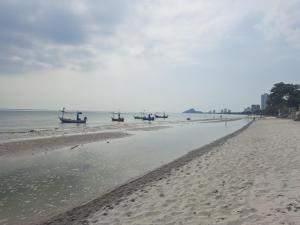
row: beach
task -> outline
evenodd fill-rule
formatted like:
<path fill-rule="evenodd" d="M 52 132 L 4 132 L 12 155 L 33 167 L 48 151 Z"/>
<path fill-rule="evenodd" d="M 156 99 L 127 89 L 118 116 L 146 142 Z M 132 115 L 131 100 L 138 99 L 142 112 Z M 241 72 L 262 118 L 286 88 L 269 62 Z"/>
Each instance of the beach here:
<path fill-rule="evenodd" d="M 72 1 L 0 0 L 1 21 L 0 62 L 0 225 L 236 225 L 263 225 L 267 224 L 300 225 L 300 86 L 299 80 L 300 60 L 300 0 L 284 1 L 187 0 L 183 1 L 108 1 L 78 0 Z"/>
<path fill-rule="evenodd" d="M 300 185 L 300 155 L 299 151 L 300 141 L 299 136 L 300 124 L 289 120 L 263 119 L 252 123 L 247 129 L 243 129 L 218 141 L 191 152 L 175 161 L 113 190 L 100 198 L 55 217 L 42 224 L 300 224 L 300 197 L 298 192 Z"/>
<path fill-rule="evenodd" d="M 0 225 L 13 225 L 37 224 L 41 221 L 47 221 L 55 216 L 85 204 L 104 195 L 114 189 L 149 173 L 179 158 L 192 150 L 208 144 L 238 130 L 247 124 L 251 119 L 242 117 L 228 118 L 222 120 L 206 119 L 204 114 L 201 120 L 195 117 L 192 121 L 176 120 L 178 119 L 157 121 L 150 123 L 146 122 L 102 124 L 98 125 L 90 124 L 79 126 L 68 124 L 57 129 L 52 130 L 51 126 L 45 127 L 39 122 L 35 122 L 31 127 L 33 131 L 28 132 L 20 126 L 11 126 L 6 129 L 2 128 L 0 147 Z M 34 117 L 30 115 L 32 119 L 26 123 L 33 121 Z M 50 123 L 52 117 L 48 116 Z"/>

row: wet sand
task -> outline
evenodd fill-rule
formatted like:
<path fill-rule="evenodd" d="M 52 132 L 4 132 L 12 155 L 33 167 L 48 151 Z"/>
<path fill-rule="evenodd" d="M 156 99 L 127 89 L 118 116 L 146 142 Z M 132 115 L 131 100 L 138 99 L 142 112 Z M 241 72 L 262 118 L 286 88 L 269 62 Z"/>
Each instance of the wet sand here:
<path fill-rule="evenodd" d="M 24 138 L 19 137 L 15 139 L 9 139 L 4 142 L 0 142 L 0 156 L 10 154 L 23 153 L 41 151 L 45 151 L 57 149 L 64 147 L 70 147 L 72 150 L 80 145 L 100 141 L 104 141 L 112 139 L 121 138 L 127 137 L 133 135 L 132 133 L 126 133 L 132 131 L 153 131 L 170 128 L 170 126 L 166 126 L 149 124 L 143 124 L 141 125 L 134 125 L 126 126 L 125 125 L 126 129 L 121 129 L 109 131 L 116 127 L 112 127 L 105 131 L 99 131 L 87 133 L 88 132 L 77 133 L 62 135 L 61 134 L 49 136 L 30 136 L 30 133 L 24 132 L 27 136 L 23 137 Z"/>
<path fill-rule="evenodd" d="M 164 129 L 170 128 L 170 126 L 150 126 L 146 127 L 141 127 L 126 129 L 129 131 L 152 131 Z"/>
<path fill-rule="evenodd" d="M 255 122 L 248 129 L 244 129 L 197 150 L 193 151 L 177 160 L 126 184 L 89 203 L 57 216 L 42 224 L 191 224 L 299 224 L 300 218 L 300 199 L 299 195 L 300 179 L 300 123 L 287 120 L 266 119 Z"/>
<path fill-rule="evenodd" d="M 63 147 L 68 147 L 68 146 L 72 149 L 76 148 L 78 145 L 83 144 L 94 142 L 126 137 L 132 135 L 124 132 L 100 132 L 98 133 L 79 134 L 73 135 L 69 135 L 53 137 L 46 137 L 31 139 L 27 139 L 8 142 L 4 143 L 0 143 L 0 156 L 10 154 L 23 153 L 41 151 L 45 151 L 62 148 Z"/>

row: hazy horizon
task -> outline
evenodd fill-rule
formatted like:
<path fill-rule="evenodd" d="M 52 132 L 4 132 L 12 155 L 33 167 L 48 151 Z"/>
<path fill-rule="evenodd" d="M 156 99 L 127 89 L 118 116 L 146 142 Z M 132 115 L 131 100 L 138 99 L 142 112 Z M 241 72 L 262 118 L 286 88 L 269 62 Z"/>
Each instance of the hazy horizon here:
<path fill-rule="evenodd" d="M 227 108 L 233 111 L 241 111 L 252 104 L 260 104 L 260 95 L 269 92 L 275 82 L 299 83 L 300 59 L 300 0 L 282 1 L 284 0 L 244 1 L 226 0 L 222 1 L 212 0 L 155 0 L 151 1 L 125 0 L 100 1 L 90 0 L 85 1 L 77 0 L 72 1 L 4 0 L 0 2 L 0 108 L 43 109 L 59 110 L 63 107 L 81 110 L 110 111 L 152 111 L 181 112 L 190 108 L 205 111 Z"/>

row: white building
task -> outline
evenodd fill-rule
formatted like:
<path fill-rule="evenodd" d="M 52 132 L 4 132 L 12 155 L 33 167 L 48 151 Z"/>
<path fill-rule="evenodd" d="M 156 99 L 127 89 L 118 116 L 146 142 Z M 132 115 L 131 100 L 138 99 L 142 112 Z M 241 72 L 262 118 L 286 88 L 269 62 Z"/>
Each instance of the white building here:
<path fill-rule="evenodd" d="M 265 110 L 267 106 L 268 94 L 264 93 L 266 94 L 261 95 L 261 110 Z"/>

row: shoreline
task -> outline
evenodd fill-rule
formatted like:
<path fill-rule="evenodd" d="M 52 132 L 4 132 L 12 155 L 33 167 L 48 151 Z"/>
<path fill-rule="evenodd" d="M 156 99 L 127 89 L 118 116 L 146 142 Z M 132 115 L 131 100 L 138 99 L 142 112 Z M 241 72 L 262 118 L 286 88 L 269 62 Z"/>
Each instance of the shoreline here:
<path fill-rule="evenodd" d="M 95 213 L 102 208 L 106 206 L 109 206 L 115 203 L 119 203 L 122 199 L 124 197 L 128 196 L 138 190 L 140 190 L 151 183 L 158 181 L 169 175 L 173 169 L 176 169 L 185 165 L 194 159 L 194 158 L 199 157 L 207 153 L 212 149 L 223 144 L 229 139 L 239 134 L 249 127 L 252 123 L 252 121 L 246 125 L 238 130 L 215 141 L 209 144 L 203 146 L 197 149 L 193 150 L 177 159 L 158 168 L 140 177 L 135 178 L 120 186 L 116 187 L 99 197 L 80 206 L 78 206 L 68 211 L 55 216 L 47 220 L 32 224 L 46 225 L 77 224 L 85 224 L 87 223 L 86 219 L 92 214 Z"/>
<path fill-rule="evenodd" d="M 13 142 L 17 141 L 34 139 L 54 137 L 72 135 L 77 135 L 95 133 L 120 131 L 124 132 L 131 131 L 144 131 L 157 130 L 161 129 L 170 128 L 175 125 L 194 123 L 209 123 L 228 122 L 240 120 L 245 118 L 240 117 L 238 118 L 223 118 L 222 120 L 217 118 L 211 119 L 193 119 L 189 120 L 170 121 L 160 120 L 149 123 L 144 121 L 135 123 L 131 122 L 127 123 L 120 123 L 104 124 L 100 126 L 93 126 L 85 125 L 77 127 L 68 127 L 64 128 L 60 127 L 44 128 L 38 128 L 15 130 L 4 130 L 0 131 L 0 144 L 3 143 Z"/>
<path fill-rule="evenodd" d="M 241 118 L 236 119 L 212 120 L 196 120 L 176 122 L 176 123 L 171 122 L 159 124 L 150 124 L 134 125 L 126 126 L 121 129 L 111 129 L 95 131 L 85 132 L 80 132 L 61 134 L 54 134 L 47 136 L 42 135 L 23 138 L 9 139 L 6 141 L 0 141 L 0 156 L 22 153 L 32 153 L 53 150 L 66 147 L 75 148 L 80 145 L 100 141 L 105 141 L 111 139 L 117 139 L 131 136 L 136 134 L 130 132 L 141 131 L 153 131 L 172 128 L 174 127 L 170 125 L 178 124 L 193 123 L 193 122 L 200 123 L 210 123 L 231 122 L 241 120 Z M 26 131 L 25 134 L 29 134 Z"/>

